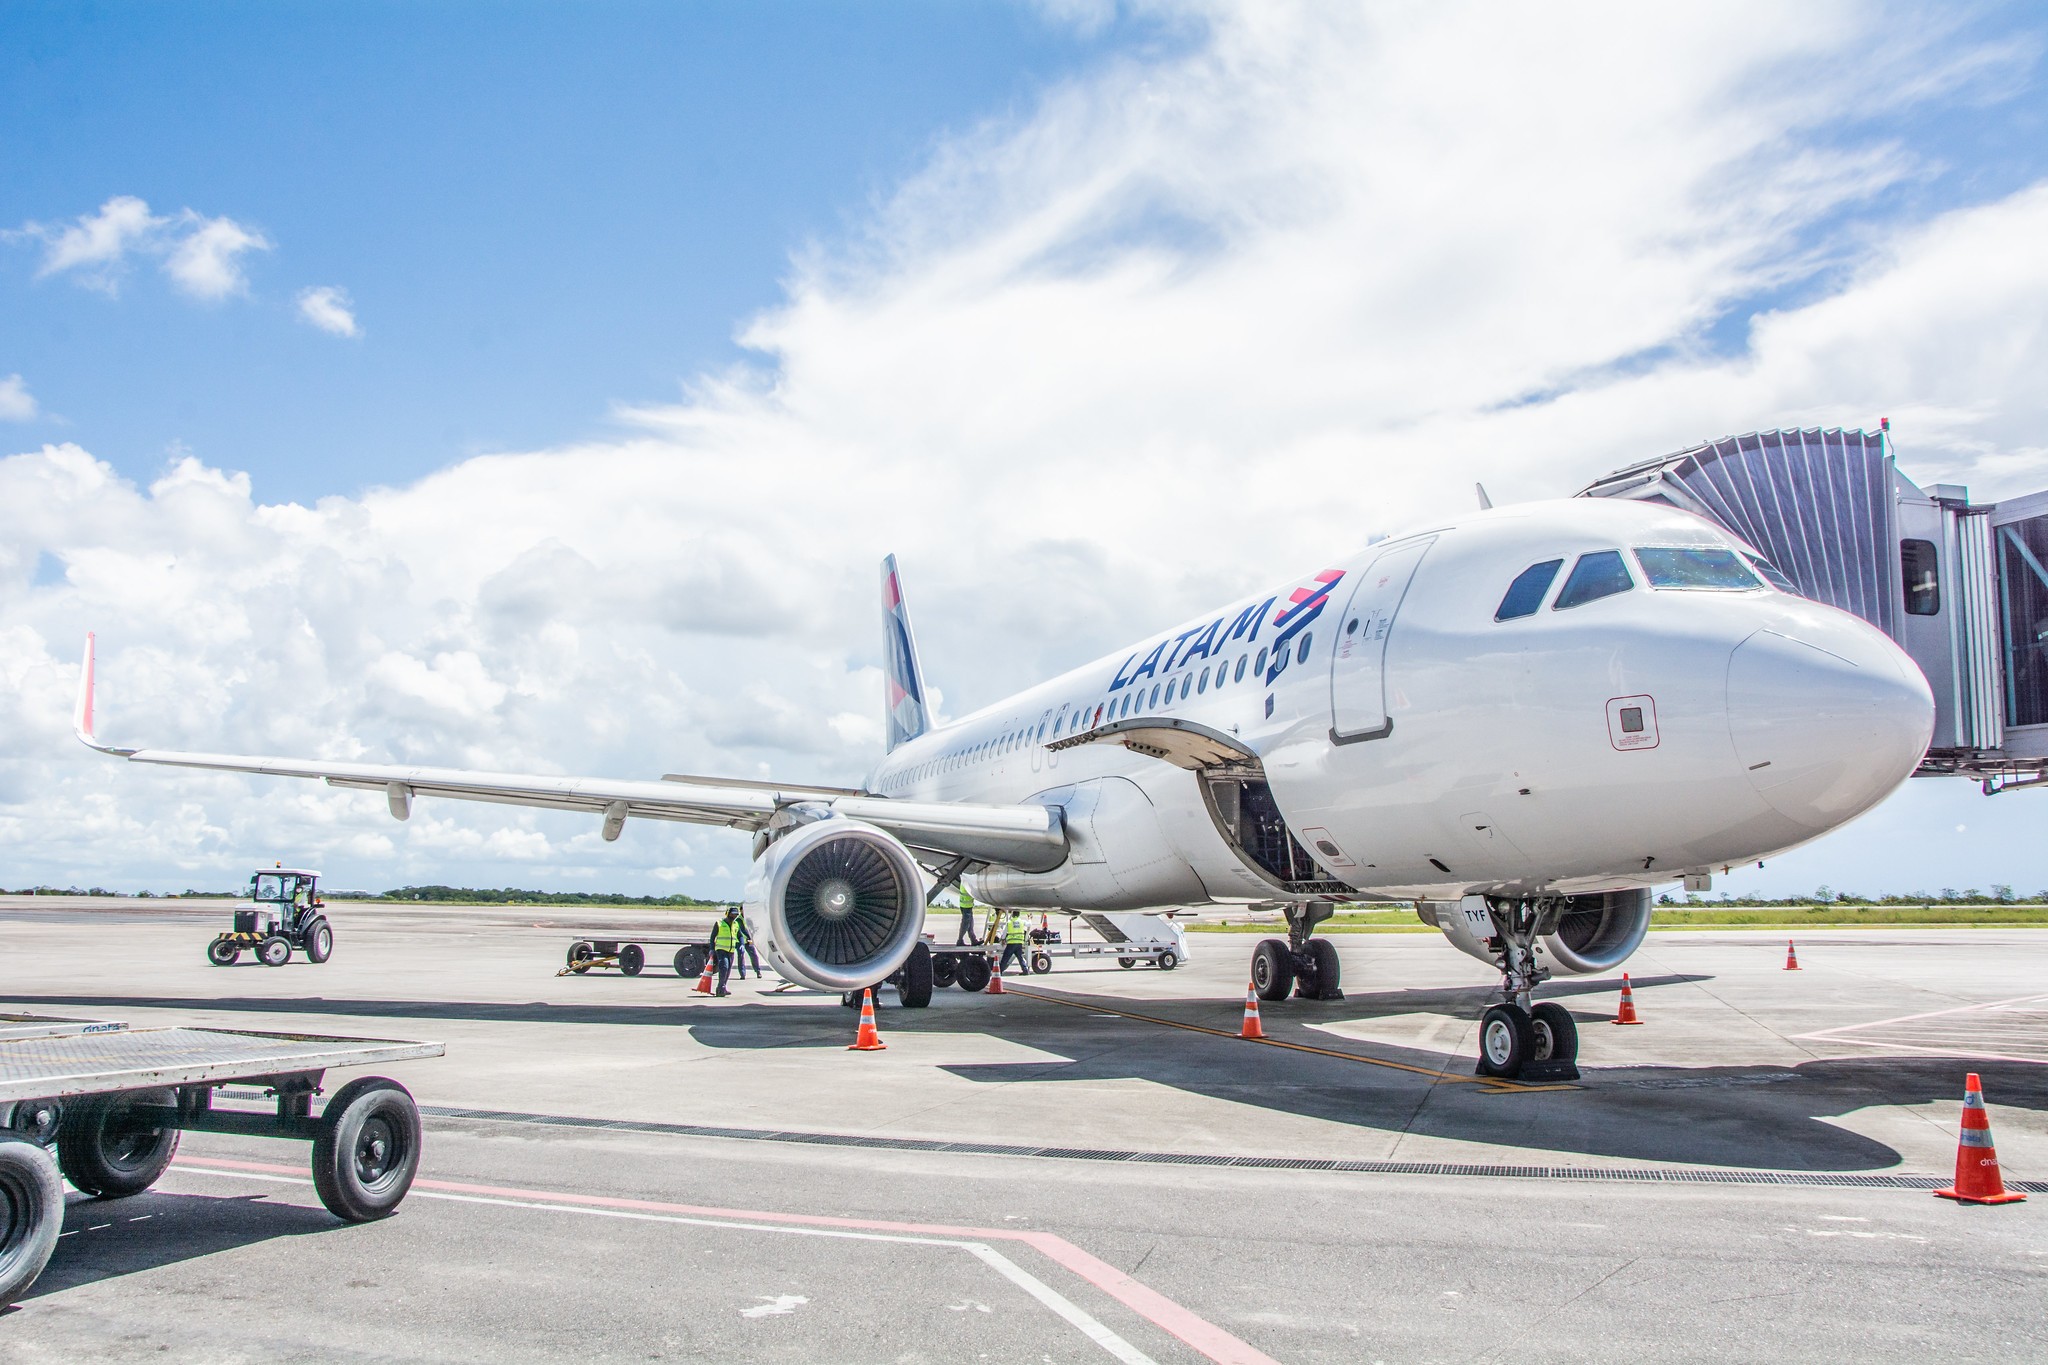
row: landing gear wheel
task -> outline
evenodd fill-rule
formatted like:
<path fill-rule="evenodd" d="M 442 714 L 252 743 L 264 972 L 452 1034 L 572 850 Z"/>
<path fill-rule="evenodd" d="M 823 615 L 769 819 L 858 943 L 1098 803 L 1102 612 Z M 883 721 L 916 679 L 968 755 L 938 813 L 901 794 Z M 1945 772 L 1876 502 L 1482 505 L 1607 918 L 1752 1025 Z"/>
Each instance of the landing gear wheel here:
<path fill-rule="evenodd" d="M 1535 1005 L 1531 1012 L 1534 1041 L 1531 1061 L 1575 1062 L 1579 1043 L 1577 1027 L 1572 1015 L 1562 1004 L 1546 1000 Z"/>
<path fill-rule="evenodd" d="M 158 1089 L 95 1096 L 67 1105 L 58 1136 L 58 1162 L 64 1176 L 77 1188 L 97 1197 L 116 1198 L 140 1193 L 154 1183 L 169 1165 L 178 1146 L 180 1133 L 176 1127 L 160 1127 L 136 1117 L 134 1106 L 144 1104 L 169 1108 L 177 1103 L 173 1091 Z"/>
<path fill-rule="evenodd" d="M 955 984 L 957 977 L 957 955 L 950 954 L 935 954 L 932 959 L 933 981 L 935 987 L 949 987 Z"/>
<path fill-rule="evenodd" d="M 1119 967 L 1127 970 L 1132 969 L 1135 965 L 1135 959 L 1128 957 L 1120 957 L 1118 960 Z"/>
<path fill-rule="evenodd" d="M 1163 971 L 1173 971 L 1179 964 L 1179 959 L 1176 952 L 1169 949 L 1161 952 L 1156 960 L 1157 967 Z"/>
<path fill-rule="evenodd" d="M 964 957 L 957 964 L 956 979 L 960 988 L 971 993 L 983 991 L 989 983 L 992 973 L 990 962 L 985 956 L 977 954 Z"/>
<path fill-rule="evenodd" d="M 272 935 L 262 940 L 256 949 L 259 960 L 266 966 L 281 967 L 290 960 L 291 948 L 289 941 L 280 935 Z"/>
<path fill-rule="evenodd" d="M 1053 962 L 1050 954 L 1042 950 L 1032 952 L 1030 959 L 1030 971 L 1034 974 L 1049 974 L 1053 969 Z"/>
<path fill-rule="evenodd" d="M 594 946 L 590 942 L 580 940 L 571 944 L 566 955 L 565 965 L 573 969 L 580 963 L 585 963 L 595 956 Z"/>
<path fill-rule="evenodd" d="M 422 1140 L 421 1122 L 415 1101 L 403 1086 L 388 1078 L 372 1077 L 351 1081 L 332 1096 L 320 1119 L 312 1157 L 314 1183 L 322 1204 L 343 1221 L 359 1223 L 380 1219 L 394 1212 L 409 1190 L 417 1170 Z"/>
<path fill-rule="evenodd" d="M 697 945 L 687 945 L 678 949 L 673 960 L 673 967 L 679 977 L 694 978 L 700 976 L 705 964 L 705 949 Z"/>
<path fill-rule="evenodd" d="M 1251 981 L 1258 998 L 1270 1002 L 1285 1000 L 1293 987 L 1296 975 L 1292 952 L 1284 940 L 1268 939 L 1260 942 L 1255 949 L 1251 967 Z"/>
<path fill-rule="evenodd" d="M 638 976 L 644 968 L 646 959 L 644 950 L 639 944 L 626 944 L 621 949 L 619 955 L 619 964 L 621 972 L 628 976 Z"/>
<path fill-rule="evenodd" d="M 1340 1000 L 1344 998 L 1340 985 L 1341 975 L 1341 964 L 1334 944 L 1325 939 L 1309 939 L 1296 988 L 1302 998 L 1318 1000 Z"/>
<path fill-rule="evenodd" d="M 1530 1014 L 1518 1005 L 1505 1003 L 1492 1006 L 1482 1016 L 1480 1032 L 1480 1054 L 1476 1074 L 1506 1078 L 1517 1077 L 1533 1055 L 1535 1043 L 1533 1023 Z"/>
<path fill-rule="evenodd" d="M 331 956 L 333 945 L 333 931 L 324 917 L 316 917 L 307 927 L 302 936 L 305 954 L 309 962 L 316 964 L 325 963 Z"/>
<path fill-rule="evenodd" d="M 929 1006 L 935 984 L 934 959 L 929 945 L 918 941 L 902 968 L 898 988 L 900 1003 L 906 1008 L 921 1009 Z"/>
<path fill-rule="evenodd" d="M 64 1218 L 65 1196 L 55 1161 L 36 1143 L 15 1138 L 0 1138 L 0 1311 L 11 1305 L 32 1285 L 48 1261 L 60 1238 Z"/>
<path fill-rule="evenodd" d="M 213 965 L 223 967 L 230 966 L 239 960 L 240 947 L 228 939 L 214 939 L 207 947 L 207 958 Z"/>

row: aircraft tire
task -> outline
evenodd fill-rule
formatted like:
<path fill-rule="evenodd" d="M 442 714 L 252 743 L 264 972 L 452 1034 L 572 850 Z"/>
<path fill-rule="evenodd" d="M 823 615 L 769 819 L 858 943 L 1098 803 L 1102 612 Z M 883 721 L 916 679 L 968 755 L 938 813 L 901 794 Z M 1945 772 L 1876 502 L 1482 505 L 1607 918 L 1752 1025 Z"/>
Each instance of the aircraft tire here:
<path fill-rule="evenodd" d="M 1481 1075 L 1512 1078 L 1520 1074 L 1525 1064 L 1533 1058 L 1535 1047 L 1534 1029 L 1530 1014 L 1518 1005 L 1505 1003 L 1492 1006 L 1482 1016 L 1480 1032 L 1480 1054 L 1477 1071 Z"/>
<path fill-rule="evenodd" d="M 1534 1037 L 1532 1060 L 1575 1062 L 1579 1040 L 1575 1021 L 1567 1008 L 1558 1002 L 1546 1001 L 1535 1005 L 1531 1012 Z"/>
<path fill-rule="evenodd" d="M 1251 978 L 1254 989 L 1259 999 L 1270 1002 L 1284 1001 L 1293 989 L 1296 974 L 1291 949 L 1283 939 L 1265 939 L 1257 945 L 1252 959 Z"/>
<path fill-rule="evenodd" d="M 1319 1000 L 1343 999 L 1340 986 L 1341 976 L 1341 963 L 1333 943 L 1325 939 L 1310 938 L 1306 951 L 1312 969 L 1305 975 L 1312 989 L 1305 993 L 1307 997 Z"/>
<path fill-rule="evenodd" d="M 169 1165 L 179 1145 L 180 1130 L 141 1125 L 127 1111 L 137 1102 L 167 1107 L 176 1105 L 174 1091 L 158 1089 L 93 1096 L 66 1106 L 57 1141 L 57 1159 L 64 1176 L 79 1190 L 104 1199 L 138 1194 L 154 1183 Z"/>
<path fill-rule="evenodd" d="M 918 942 L 901 970 L 898 987 L 899 999 L 903 1007 L 917 1009 L 929 1007 L 935 984 L 935 973 L 933 956 L 929 944 Z"/>

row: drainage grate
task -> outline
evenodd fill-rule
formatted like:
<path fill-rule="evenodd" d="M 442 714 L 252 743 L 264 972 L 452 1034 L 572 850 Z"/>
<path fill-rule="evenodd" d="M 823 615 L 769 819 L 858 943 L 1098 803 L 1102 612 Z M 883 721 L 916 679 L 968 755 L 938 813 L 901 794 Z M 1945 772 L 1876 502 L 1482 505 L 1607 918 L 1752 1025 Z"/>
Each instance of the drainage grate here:
<path fill-rule="evenodd" d="M 1685 1184 L 1755 1185 L 1920 1190 L 1935 1190 L 1951 1183 L 1939 1176 L 1694 1168 L 1591 1167 L 1245 1156 L 1071 1148 L 722 1127 L 647 1121 L 613 1120 L 424 1105 L 421 1113 L 433 1118 L 508 1123 L 575 1129 L 897 1151 L 1024 1157 L 1065 1161 L 1114 1162 L 1389 1175 L 1414 1175 Z M 2007 1188 L 2030 1194 L 2048 1194 L 2048 1181 L 2007 1181 Z"/>

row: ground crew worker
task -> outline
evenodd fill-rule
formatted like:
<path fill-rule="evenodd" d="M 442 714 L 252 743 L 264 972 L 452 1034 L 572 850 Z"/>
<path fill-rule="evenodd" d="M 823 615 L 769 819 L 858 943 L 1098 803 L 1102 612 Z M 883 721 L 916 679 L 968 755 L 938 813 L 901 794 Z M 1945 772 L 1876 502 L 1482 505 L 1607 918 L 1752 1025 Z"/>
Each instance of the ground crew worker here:
<path fill-rule="evenodd" d="M 746 974 L 746 967 L 739 962 L 742 953 L 751 964 L 755 978 L 759 981 L 763 974 L 751 929 L 744 917 L 744 912 L 738 907 L 733 907 L 740 913 L 739 926 L 739 935 L 735 951 L 735 967 L 740 978 L 744 981 Z"/>
<path fill-rule="evenodd" d="M 1017 961 L 1017 970 L 1020 975 L 1028 973 L 1027 950 L 1028 930 L 1022 913 L 1013 911 L 1008 916 L 1004 930 L 1004 945 L 998 967 L 999 972 L 1007 967 L 1013 954 Z"/>
<path fill-rule="evenodd" d="M 724 917 L 717 921 L 712 932 L 711 943 L 717 978 L 714 994 L 720 996 L 729 995 L 728 982 L 735 960 L 735 951 L 743 931 L 739 907 L 735 905 L 727 907 Z"/>
<path fill-rule="evenodd" d="M 981 942 L 975 931 L 974 921 L 976 907 L 972 895 L 964 887 L 959 890 L 959 902 L 961 918 L 960 927 L 955 946 L 977 946 Z"/>

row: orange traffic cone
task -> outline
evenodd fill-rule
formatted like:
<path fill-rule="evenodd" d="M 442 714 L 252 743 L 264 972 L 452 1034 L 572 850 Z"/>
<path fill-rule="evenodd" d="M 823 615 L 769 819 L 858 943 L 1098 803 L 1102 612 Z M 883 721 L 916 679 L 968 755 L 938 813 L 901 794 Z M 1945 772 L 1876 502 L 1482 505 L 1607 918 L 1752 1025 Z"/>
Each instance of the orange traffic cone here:
<path fill-rule="evenodd" d="M 1612 1022 L 1618 1025 L 1636 1025 L 1644 1022 L 1638 1017 L 1634 1001 L 1629 976 L 1624 972 L 1617 1015 Z"/>
<path fill-rule="evenodd" d="M 1978 1073 L 1968 1073 L 1963 1105 L 1954 1183 L 1952 1187 L 1935 1191 L 1937 1196 L 1974 1204 L 2000 1204 L 2024 1201 L 2025 1194 L 2006 1191 L 2003 1185 Z"/>
<path fill-rule="evenodd" d="M 1248 985 L 1247 995 L 1240 1037 L 1245 1039 L 1264 1040 L 1264 1036 L 1256 992 L 1255 983 Z"/>
<path fill-rule="evenodd" d="M 993 971 L 985 993 L 991 995 L 998 995 L 1007 993 L 1003 985 L 1003 981 L 1000 960 L 998 960 Z"/>
<path fill-rule="evenodd" d="M 876 1024 L 872 988 L 863 990 L 861 1011 L 856 1042 L 846 1050 L 886 1050 L 886 1045 L 880 1040 Z"/>
<path fill-rule="evenodd" d="M 1787 959 L 1783 970 L 1790 971 L 1801 970 L 1796 957 L 1796 945 L 1788 939 Z"/>
<path fill-rule="evenodd" d="M 713 994 L 713 960 L 707 956 L 703 970 L 694 988 L 692 993 L 705 994 Z"/>

